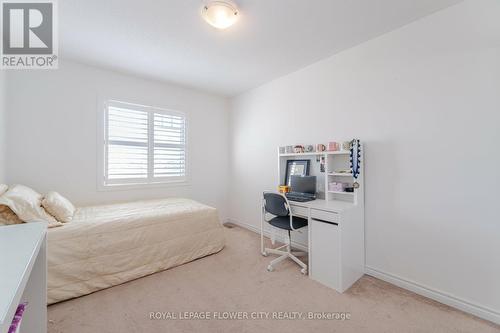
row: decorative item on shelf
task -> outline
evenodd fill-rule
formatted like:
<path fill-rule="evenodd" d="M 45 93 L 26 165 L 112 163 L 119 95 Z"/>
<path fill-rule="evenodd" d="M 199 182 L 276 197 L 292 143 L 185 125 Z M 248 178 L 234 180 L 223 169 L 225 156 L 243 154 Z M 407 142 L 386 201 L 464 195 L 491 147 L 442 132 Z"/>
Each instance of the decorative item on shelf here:
<path fill-rule="evenodd" d="M 289 146 L 291 145 L 285 147 L 285 153 L 290 154 L 294 152 L 294 150 L 293 146 Z"/>
<path fill-rule="evenodd" d="M 326 146 L 323 144 L 317 144 L 316 147 L 316 151 L 318 152 L 322 152 L 326 150 Z"/>
<path fill-rule="evenodd" d="M 321 155 L 320 158 L 320 172 L 325 172 L 325 168 L 326 160 L 324 155 Z"/>
<path fill-rule="evenodd" d="M 351 148 L 351 142 L 353 141 L 344 141 L 342 144 L 342 151 L 349 151 Z"/>
<path fill-rule="evenodd" d="M 307 152 L 313 152 L 314 150 L 314 146 L 312 145 L 305 145 L 304 151 Z"/>
<path fill-rule="evenodd" d="M 280 154 L 284 154 L 286 151 L 286 147 L 282 146 L 279 147 L 279 152 Z"/>
<path fill-rule="evenodd" d="M 328 145 L 328 151 L 338 151 L 340 148 L 340 146 L 338 142 L 329 142 Z"/>
<path fill-rule="evenodd" d="M 294 153 L 304 153 L 304 146 L 302 145 L 295 145 L 294 148 Z"/>
<path fill-rule="evenodd" d="M 346 187 L 349 185 L 347 183 L 335 182 L 331 182 L 330 181 L 328 190 L 331 191 L 340 192 L 344 192 Z"/>
<path fill-rule="evenodd" d="M 285 194 L 286 193 L 290 192 L 290 186 L 286 185 L 280 185 L 278 188 L 279 193 Z"/>
<path fill-rule="evenodd" d="M 350 193 L 354 192 L 354 187 L 347 187 L 343 190 L 346 192 Z"/>
<path fill-rule="evenodd" d="M 361 155 L 361 149 L 360 140 L 358 139 L 354 139 L 351 141 L 350 156 L 350 162 L 351 170 L 353 177 L 355 181 L 353 185 L 353 188 L 359 188 L 359 183 L 355 180 L 358 178 L 360 171 L 360 167 L 361 163 L 360 159 Z"/>

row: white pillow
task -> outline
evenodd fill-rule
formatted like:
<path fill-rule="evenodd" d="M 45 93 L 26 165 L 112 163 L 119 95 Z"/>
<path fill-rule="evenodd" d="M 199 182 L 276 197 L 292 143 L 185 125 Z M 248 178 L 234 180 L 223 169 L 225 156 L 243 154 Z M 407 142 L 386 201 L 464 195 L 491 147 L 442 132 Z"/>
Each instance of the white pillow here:
<path fill-rule="evenodd" d="M 44 221 L 48 222 L 50 228 L 62 224 L 54 219 L 55 218 L 47 213 L 41 205 L 42 195 L 30 188 L 22 185 L 14 185 L 7 190 L 0 198 L 0 205 L 2 204 L 8 206 L 19 218 L 25 222 L 31 222 Z"/>
<path fill-rule="evenodd" d="M 0 196 L 4 194 L 8 189 L 8 185 L 4 184 L 0 184 Z"/>
<path fill-rule="evenodd" d="M 71 221 L 75 212 L 75 208 L 73 204 L 67 199 L 58 193 L 56 192 L 49 192 L 42 201 L 42 205 L 46 210 L 49 213 L 56 218 L 56 220 L 67 223 Z"/>

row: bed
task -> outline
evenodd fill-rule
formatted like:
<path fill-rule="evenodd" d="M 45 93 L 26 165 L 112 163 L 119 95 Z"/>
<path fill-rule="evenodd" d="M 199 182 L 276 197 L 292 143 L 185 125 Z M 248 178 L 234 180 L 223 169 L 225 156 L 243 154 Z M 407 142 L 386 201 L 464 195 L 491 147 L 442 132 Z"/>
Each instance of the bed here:
<path fill-rule="evenodd" d="M 223 228 L 219 222 L 216 209 L 188 199 L 172 198 L 168 199 L 79 208 L 75 213 L 72 222 L 48 230 L 48 304 L 54 303 L 87 294 L 192 261 L 198 258 L 218 252 L 224 247 L 224 237 Z"/>

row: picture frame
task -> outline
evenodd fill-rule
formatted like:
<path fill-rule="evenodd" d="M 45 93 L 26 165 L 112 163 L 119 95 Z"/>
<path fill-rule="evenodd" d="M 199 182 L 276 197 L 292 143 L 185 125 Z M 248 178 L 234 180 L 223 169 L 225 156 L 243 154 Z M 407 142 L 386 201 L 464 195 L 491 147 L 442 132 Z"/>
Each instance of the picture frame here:
<path fill-rule="evenodd" d="M 292 160 L 287 160 L 285 174 L 284 184 L 290 186 L 291 179 L 291 175 L 309 176 L 310 163 L 310 159 L 290 159 Z"/>

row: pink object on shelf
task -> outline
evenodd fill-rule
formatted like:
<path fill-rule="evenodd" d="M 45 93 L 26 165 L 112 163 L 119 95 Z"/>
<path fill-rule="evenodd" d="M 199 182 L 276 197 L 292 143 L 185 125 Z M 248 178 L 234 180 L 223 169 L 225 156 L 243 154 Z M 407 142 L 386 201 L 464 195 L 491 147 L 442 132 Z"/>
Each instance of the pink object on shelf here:
<path fill-rule="evenodd" d="M 346 183 L 336 182 L 332 182 L 330 183 L 329 184 L 329 191 L 344 192 L 347 185 Z"/>
<path fill-rule="evenodd" d="M 18 332 L 18 329 L 20 325 L 24 311 L 25 311 L 27 304 L 28 303 L 23 303 L 19 304 L 16 311 L 12 322 L 9 328 L 8 333 L 14 333 Z"/>
<path fill-rule="evenodd" d="M 340 150 L 340 144 L 337 142 L 329 142 L 328 145 L 328 150 L 331 151 L 336 151 Z"/>

